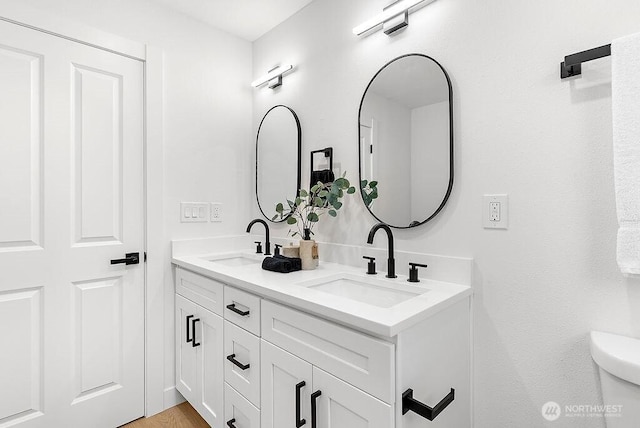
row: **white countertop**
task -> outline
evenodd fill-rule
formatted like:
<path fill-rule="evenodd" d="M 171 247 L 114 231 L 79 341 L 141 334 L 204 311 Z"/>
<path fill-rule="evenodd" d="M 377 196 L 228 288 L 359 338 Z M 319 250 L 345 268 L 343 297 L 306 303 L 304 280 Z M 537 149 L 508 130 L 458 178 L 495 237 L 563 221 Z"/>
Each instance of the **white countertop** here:
<path fill-rule="evenodd" d="M 360 268 L 322 261 L 317 269 L 309 271 L 301 271 L 284 274 L 263 270 L 260 263 L 241 266 L 227 266 L 207 260 L 215 257 L 219 257 L 225 253 L 215 253 L 196 255 L 178 255 L 173 257 L 172 262 L 178 266 L 279 303 L 284 304 L 320 317 L 381 337 L 392 338 L 405 329 L 429 317 L 450 305 L 466 298 L 473 293 L 470 286 L 422 278 L 420 283 L 408 283 L 406 276 L 399 275 L 396 279 L 386 279 L 383 273 L 373 276 L 366 275 L 364 267 Z M 348 275 L 364 282 L 373 277 L 376 282 L 384 281 L 391 287 L 416 287 L 426 292 L 387 308 L 364 303 L 311 288 L 304 285 L 334 275 Z M 256 257 L 248 252 L 235 251 L 226 255 L 233 256 L 242 253 L 249 257 Z"/>

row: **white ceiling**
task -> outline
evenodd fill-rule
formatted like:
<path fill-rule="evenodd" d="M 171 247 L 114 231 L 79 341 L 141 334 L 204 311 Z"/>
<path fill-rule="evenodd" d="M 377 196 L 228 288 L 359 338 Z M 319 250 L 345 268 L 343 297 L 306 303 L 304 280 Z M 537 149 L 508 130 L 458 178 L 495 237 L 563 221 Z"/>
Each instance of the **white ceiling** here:
<path fill-rule="evenodd" d="M 311 2 L 313 0 L 153 0 L 184 14 L 204 22 L 212 26 L 252 42 L 291 16 Z"/>

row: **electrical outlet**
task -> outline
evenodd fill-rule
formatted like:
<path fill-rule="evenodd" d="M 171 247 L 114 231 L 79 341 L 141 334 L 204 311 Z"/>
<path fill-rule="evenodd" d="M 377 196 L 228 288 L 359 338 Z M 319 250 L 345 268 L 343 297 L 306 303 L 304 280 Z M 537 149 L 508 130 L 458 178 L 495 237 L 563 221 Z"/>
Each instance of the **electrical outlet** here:
<path fill-rule="evenodd" d="M 211 214 L 210 218 L 211 222 L 222 222 L 223 220 L 223 212 L 222 203 L 211 203 L 210 206 L 210 214 Z"/>
<path fill-rule="evenodd" d="M 209 222 L 209 203 L 191 202 L 181 202 L 180 205 L 180 214 L 181 222 L 185 223 L 190 222 Z"/>
<path fill-rule="evenodd" d="M 483 227 L 490 229 L 508 229 L 508 195 L 504 194 L 497 195 L 483 195 Z"/>

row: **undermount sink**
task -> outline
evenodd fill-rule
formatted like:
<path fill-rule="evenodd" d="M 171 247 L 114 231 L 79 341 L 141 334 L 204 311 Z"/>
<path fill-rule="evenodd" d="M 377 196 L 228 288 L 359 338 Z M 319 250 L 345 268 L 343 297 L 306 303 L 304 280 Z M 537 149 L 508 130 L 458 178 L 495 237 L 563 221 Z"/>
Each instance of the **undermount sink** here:
<path fill-rule="evenodd" d="M 205 258 L 205 260 L 218 264 L 225 266 L 232 267 L 239 267 L 258 264 L 262 262 L 262 257 L 258 255 L 240 254 L 228 254 L 224 255 L 219 255 L 212 257 Z"/>
<path fill-rule="evenodd" d="M 301 286 L 367 304 L 383 308 L 389 308 L 420 295 L 430 290 L 396 282 L 392 280 L 384 280 L 373 278 L 365 278 L 350 274 L 342 273 L 326 277 L 297 283 Z"/>

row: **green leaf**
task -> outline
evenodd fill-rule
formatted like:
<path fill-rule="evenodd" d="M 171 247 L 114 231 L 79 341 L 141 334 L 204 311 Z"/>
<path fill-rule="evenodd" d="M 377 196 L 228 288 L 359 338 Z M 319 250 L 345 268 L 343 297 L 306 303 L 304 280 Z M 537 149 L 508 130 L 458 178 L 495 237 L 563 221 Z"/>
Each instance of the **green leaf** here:
<path fill-rule="evenodd" d="M 302 197 L 306 197 L 308 196 L 308 192 L 304 189 L 300 189 L 299 192 L 299 196 Z"/>
<path fill-rule="evenodd" d="M 333 204 L 332 204 L 335 209 L 338 210 L 343 206 L 343 203 L 342 203 L 338 201 L 337 201 Z"/>
<path fill-rule="evenodd" d="M 367 185 L 368 181 L 366 180 L 361 180 L 361 188 L 365 188 Z"/>
<path fill-rule="evenodd" d="M 373 189 L 374 188 L 377 186 L 378 182 L 379 181 L 372 181 L 369 183 L 369 187 Z"/>
<path fill-rule="evenodd" d="M 298 196 L 295 200 L 295 206 L 297 207 L 301 205 L 302 203 L 302 199 L 299 197 Z"/>
<path fill-rule="evenodd" d="M 323 187 L 322 183 L 319 182 L 311 188 L 311 192 L 315 194 L 316 193 Z"/>
<path fill-rule="evenodd" d="M 318 222 L 319 220 L 319 216 L 314 212 L 312 212 L 307 215 L 307 220 L 309 220 L 311 222 Z"/>
<path fill-rule="evenodd" d="M 344 193 L 342 189 L 340 189 L 338 193 L 338 197 L 341 198 L 344 196 Z"/>
<path fill-rule="evenodd" d="M 317 197 L 315 197 L 313 202 L 316 207 L 322 207 L 326 204 L 325 203 L 324 199 Z"/>
<path fill-rule="evenodd" d="M 297 223 L 297 219 L 294 217 L 292 216 L 287 218 L 287 224 L 292 225 Z"/>
<path fill-rule="evenodd" d="M 284 209 L 284 207 L 282 203 L 278 203 L 276 206 L 276 212 L 280 214 L 282 214 L 282 213 Z"/>
<path fill-rule="evenodd" d="M 336 217 L 337 216 L 337 212 L 335 210 L 331 209 L 329 211 L 328 209 L 328 214 L 333 217 Z"/>
<path fill-rule="evenodd" d="M 330 193 L 326 190 L 321 190 L 318 194 L 318 196 L 324 198 L 328 196 L 329 194 Z"/>
<path fill-rule="evenodd" d="M 347 193 L 350 194 L 356 193 L 354 192 L 356 191 L 355 187 L 350 187 L 347 189 Z"/>

